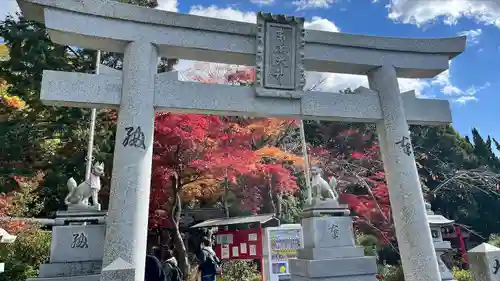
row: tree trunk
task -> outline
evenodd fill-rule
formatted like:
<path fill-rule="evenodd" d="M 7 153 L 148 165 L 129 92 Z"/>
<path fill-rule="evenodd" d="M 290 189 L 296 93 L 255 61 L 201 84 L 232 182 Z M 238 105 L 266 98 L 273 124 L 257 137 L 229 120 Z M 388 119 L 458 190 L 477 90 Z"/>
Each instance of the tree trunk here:
<path fill-rule="evenodd" d="M 272 185 L 271 179 L 269 179 L 268 192 L 269 199 L 271 204 L 272 212 L 272 213 L 276 215 L 277 214 L 277 210 L 276 205 L 273 194 Z"/>
<path fill-rule="evenodd" d="M 283 214 L 282 205 L 282 200 L 283 196 L 280 192 L 280 194 L 276 194 L 276 214 L 277 218 L 281 218 Z"/>
<path fill-rule="evenodd" d="M 181 215 L 182 210 L 182 206 L 179 191 L 179 178 L 176 172 L 172 178 L 174 204 L 172 210 L 171 218 L 173 226 L 172 236 L 172 240 L 174 247 L 179 267 L 183 275 L 186 280 L 190 271 L 190 265 L 188 257 L 186 248 L 183 241 L 181 233 L 179 229 L 179 223 Z"/>
<path fill-rule="evenodd" d="M 227 219 L 228 218 L 230 217 L 230 213 L 228 203 L 228 198 L 229 192 L 228 187 L 228 183 L 229 182 L 225 181 L 222 183 L 224 188 L 223 203 L 225 214 Z"/>

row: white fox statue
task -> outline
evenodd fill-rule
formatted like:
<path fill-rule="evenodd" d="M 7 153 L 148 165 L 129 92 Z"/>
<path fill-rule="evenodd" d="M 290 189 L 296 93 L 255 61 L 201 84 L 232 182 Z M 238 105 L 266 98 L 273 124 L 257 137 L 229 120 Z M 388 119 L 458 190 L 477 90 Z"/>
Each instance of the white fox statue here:
<path fill-rule="evenodd" d="M 77 183 L 74 179 L 75 178 L 71 178 L 67 181 L 67 185 L 69 192 L 65 198 L 65 203 L 69 208 L 78 209 L 89 209 L 100 210 L 101 206 L 98 200 L 98 194 L 101 188 L 100 178 L 104 173 L 104 163 L 100 162 L 96 162 L 93 166 L 90 175 L 90 177 L 79 185 Z M 92 206 L 89 206 L 89 198 L 92 198 Z"/>
<path fill-rule="evenodd" d="M 312 180 L 311 185 L 313 193 L 313 198 L 321 200 L 327 200 L 332 199 L 338 201 L 339 195 L 336 189 L 337 181 L 335 177 L 332 177 L 329 184 L 322 176 L 322 168 L 315 166 L 311 167 Z"/>

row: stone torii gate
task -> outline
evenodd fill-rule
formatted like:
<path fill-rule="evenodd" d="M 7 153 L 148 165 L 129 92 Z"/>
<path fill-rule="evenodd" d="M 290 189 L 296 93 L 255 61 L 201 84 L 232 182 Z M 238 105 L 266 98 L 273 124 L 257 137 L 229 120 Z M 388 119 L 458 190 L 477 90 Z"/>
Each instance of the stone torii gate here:
<path fill-rule="evenodd" d="M 188 113 L 278 117 L 376 123 L 389 187 L 390 198 L 406 281 L 439 281 L 440 277 L 424 206 L 421 188 L 410 141 L 408 124 L 446 124 L 451 122 L 449 102 L 441 100 L 416 99 L 414 92 L 400 94 L 397 78 L 432 78 L 448 68 L 450 59 L 464 51 L 465 37 L 438 39 L 416 39 L 388 38 L 304 30 L 302 18 L 272 15 L 259 13 L 257 24 L 239 22 L 168 12 L 103 0 L 17 0 L 24 15 L 29 19 L 44 23 L 52 40 L 57 43 L 91 49 L 125 53 L 123 71 L 117 75 L 109 72 L 98 75 L 52 71 L 44 71 L 41 98 L 46 105 L 82 107 L 114 107 L 119 109 L 104 255 L 102 281 L 115 280 L 111 271 L 120 269 L 131 270 L 133 276 L 126 280 L 143 280 L 146 242 L 155 110 Z M 178 81 L 177 73 L 157 73 L 156 68 L 159 56 L 244 65 L 257 65 L 257 84 L 255 88 Z M 354 95 L 319 92 L 303 92 L 304 70 L 368 75 L 370 89 L 359 87 Z"/>

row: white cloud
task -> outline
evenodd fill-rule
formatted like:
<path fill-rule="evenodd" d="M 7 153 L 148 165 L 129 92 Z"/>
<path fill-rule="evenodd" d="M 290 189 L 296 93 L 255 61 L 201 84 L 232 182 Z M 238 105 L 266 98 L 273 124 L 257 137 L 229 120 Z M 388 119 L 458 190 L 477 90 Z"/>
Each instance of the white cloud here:
<path fill-rule="evenodd" d="M 158 9 L 168 11 L 177 12 L 178 10 L 178 1 L 176 0 L 158 0 L 158 7 L 155 7 Z"/>
<path fill-rule="evenodd" d="M 312 88 L 316 91 L 338 92 L 339 90 L 343 90 L 350 87 L 353 90 L 360 86 L 369 87 L 367 77 L 363 75 L 354 75 L 330 73 L 307 72 L 307 81 L 305 89 L 310 89 Z M 430 83 L 422 79 L 417 79 L 399 78 L 398 80 L 400 91 L 403 92 L 414 90 L 417 96 L 423 98 L 428 98 L 429 96 L 423 93 L 425 89 L 430 87 Z"/>
<path fill-rule="evenodd" d="M 216 18 L 220 18 L 230 20 L 247 22 L 254 23 L 256 22 L 256 12 L 248 12 L 242 11 L 228 7 L 226 8 L 221 8 L 214 5 L 206 7 L 199 5 L 195 5 L 190 8 L 189 13 L 196 15 Z M 326 31 L 335 32 L 339 32 L 339 28 L 332 22 L 330 20 L 319 17 L 313 17 L 311 21 L 305 21 L 305 28 Z M 189 61 L 181 60 L 175 69 L 179 71 L 183 71 L 193 67 L 193 62 Z"/>
<path fill-rule="evenodd" d="M 473 101 L 477 101 L 478 99 L 474 96 L 464 96 L 457 98 L 452 101 L 463 105 L 467 103 L 468 102 Z"/>
<path fill-rule="evenodd" d="M 449 69 L 432 79 L 421 79 L 399 78 L 398 80 L 400 91 L 403 92 L 414 90 L 417 97 L 424 98 L 433 98 L 431 89 L 437 89 L 446 96 L 448 96 L 451 101 L 464 104 L 470 101 L 478 101 L 477 94 L 492 85 L 488 82 L 479 87 L 473 85 L 464 90 L 461 89 L 452 83 Z M 348 88 L 354 89 L 360 86 L 368 87 L 368 80 L 366 76 L 339 74 L 309 72 L 307 75 L 306 89 L 314 88 L 317 91 L 330 91 L 334 92 Z"/>
<path fill-rule="evenodd" d="M 395 20 L 405 23 L 410 23 L 418 26 L 438 20 L 442 20 L 446 24 L 451 25 L 455 25 L 461 17 L 474 19 L 478 22 L 489 25 L 495 25 L 500 28 L 500 5 L 498 0 L 481 1 L 477 0 L 441 0 L 437 1 L 421 0 L 391 0 L 391 4 L 387 5 L 389 9 L 389 18 Z"/>
<path fill-rule="evenodd" d="M 472 96 L 473 96 L 482 91 L 491 86 L 491 83 L 487 82 L 481 86 L 477 87 L 473 85 L 466 90 L 465 93 L 466 94 Z"/>
<path fill-rule="evenodd" d="M 340 29 L 332 22 L 330 20 L 319 17 L 313 17 L 311 22 L 305 22 L 304 27 L 307 29 L 312 29 L 324 31 L 335 32 L 340 32 Z"/>
<path fill-rule="evenodd" d="M 441 92 L 446 95 L 460 95 L 464 94 L 464 92 L 456 86 L 452 85 L 450 78 L 450 72 L 451 71 L 447 70 L 437 76 L 431 81 L 431 85 L 433 85 L 441 88 Z M 451 63 L 450 66 L 451 68 Z"/>
<path fill-rule="evenodd" d="M 200 5 L 196 5 L 191 7 L 189 13 L 195 15 L 217 18 L 254 23 L 256 22 L 256 12 L 247 12 L 235 9 L 229 7 L 225 8 L 221 8 L 213 5 L 206 7 Z M 334 32 L 339 32 L 339 29 L 334 23 L 327 19 L 319 17 L 313 17 L 311 21 L 305 22 L 305 29 L 311 29 Z"/>
<path fill-rule="evenodd" d="M 207 6 L 209 7 L 204 7 L 200 5 L 196 5 L 191 7 L 189 13 L 195 15 L 224 19 L 228 20 L 248 22 L 255 23 L 256 21 L 256 14 L 253 12 L 246 12 L 234 9 L 229 7 L 225 8 L 220 8 L 215 5 Z"/>
<path fill-rule="evenodd" d="M 16 1 L 14 0 L 2 0 L 3 5 L 2 3 L 0 6 L 0 20 L 4 20 L 7 14 L 14 14 L 18 11 L 20 11 Z"/>
<path fill-rule="evenodd" d="M 462 36 L 467 36 L 467 43 L 471 44 L 469 45 L 474 45 L 479 43 L 479 37 L 480 37 L 482 33 L 482 29 L 474 29 L 476 30 L 471 30 L 459 32 L 457 35 Z"/>
<path fill-rule="evenodd" d="M 251 3 L 258 5 L 270 5 L 274 4 L 275 0 L 250 0 Z"/>
<path fill-rule="evenodd" d="M 331 4 L 333 4 L 337 1 L 333 0 L 295 0 L 291 3 L 297 7 L 296 9 L 297 11 L 301 10 L 319 8 L 329 8 Z"/>
<path fill-rule="evenodd" d="M 479 92 L 487 88 L 491 85 L 489 82 L 484 83 L 483 85 L 478 87 L 473 85 L 468 88 L 464 90 L 452 84 L 449 70 L 447 70 L 437 76 L 429 83 L 433 86 L 439 87 L 441 92 L 445 95 L 450 96 L 452 101 L 464 104 L 470 101 L 476 101 L 478 100 L 476 96 Z M 451 63 L 450 66 L 451 69 Z"/>

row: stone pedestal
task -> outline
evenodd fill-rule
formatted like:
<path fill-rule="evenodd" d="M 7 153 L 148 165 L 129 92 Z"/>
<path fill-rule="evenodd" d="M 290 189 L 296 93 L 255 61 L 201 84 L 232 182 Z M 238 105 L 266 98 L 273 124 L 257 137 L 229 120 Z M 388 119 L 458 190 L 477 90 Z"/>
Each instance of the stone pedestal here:
<path fill-rule="evenodd" d="M 305 208 L 303 214 L 302 222 L 304 242 L 304 248 L 298 250 L 297 254 L 298 258 L 289 261 L 290 265 L 291 281 L 376 281 L 377 266 L 375 257 L 365 257 L 363 247 L 356 246 L 354 236 L 352 222 L 352 218 L 348 216 L 349 212 L 346 205 L 340 205 L 335 201 L 328 201 L 312 202 L 311 206 Z"/>
<path fill-rule="evenodd" d="M 470 265 L 470 270 L 472 274 L 472 280 L 477 281 L 500 281 L 500 248 L 499 248 L 487 243 L 484 243 L 468 251 L 468 258 Z"/>
<path fill-rule="evenodd" d="M 106 212 L 100 211 L 65 211 L 57 213 L 56 222 L 56 226 L 53 227 L 52 234 L 51 250 L 49 263 L 40 265 L 39 278 L 33 278 L 27 280 L 30 281 L 98 281 L 100 276 L 103 254 L 105 234 L 105 222 Z"/>

